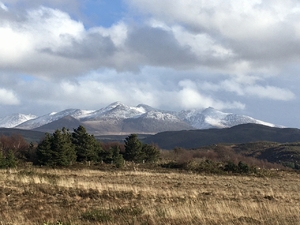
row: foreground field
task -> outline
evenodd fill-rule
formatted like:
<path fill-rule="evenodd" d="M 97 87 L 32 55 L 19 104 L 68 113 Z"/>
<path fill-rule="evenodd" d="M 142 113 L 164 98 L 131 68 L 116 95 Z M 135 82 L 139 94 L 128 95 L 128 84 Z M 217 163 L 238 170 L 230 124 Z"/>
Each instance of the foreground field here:
<path fill-rule="evenodd" d="M 300 175 L 295 173 L 281 172 L 276 172 L 271 176 L 259 176 L 206 175 L 179 173 L 172 171 L 163 171 L 157 172 L 149 170 L 115 171 L 85 170 L 59 170 L 35 168 L 20 170 L 0 170 L 0 224 L 39 224 L 43 225 L 92 224 L 214 224 L 268 224 L 272 225 L 277 224 L 284 225 L 300 224 Z"/>

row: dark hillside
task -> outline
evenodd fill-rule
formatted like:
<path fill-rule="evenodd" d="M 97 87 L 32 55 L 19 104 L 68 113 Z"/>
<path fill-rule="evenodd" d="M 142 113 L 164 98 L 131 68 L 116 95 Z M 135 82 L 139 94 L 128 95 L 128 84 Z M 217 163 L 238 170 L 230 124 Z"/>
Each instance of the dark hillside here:
<path fill-rule="evenodd" d="M 300 141 L 300 130 L 291 128 L 277 128 L 256 124 L 244 124 L 229 128 L 219 129 L 195 130 L 182 131 L 162 132 L 152 136 L 147 137 L 142 141 L 145 143 L 155 143 L 160 147 L 164 149 L 172 149 L 176 147 L 180 147 L 188 149 L 197 148 L 202 146 L 206 146 L 214 144 L 223 143 L 234 143 L 232 144 L 255 142 L 262 141 L 277 142 L 281 143 L 292 142 L 296 142 Z"/>
<path fill-rule="evenodd" d="M 296 169 L 300 169 L 300 142 L 288 143 L 263 142 L 256 142 L 254 143 L 246 143 L 234 145 L 233 148 L 234 151 L 239 154 L 250 157 L 254 157 L 258 159 L 265 160 L 271 163 L 276 163 Z"/>
<path fill-rule="evenodd" d="M 10 128 L 0 128 L 0 136 L 2 135 L 7 136 L 11 136 L 17 134 L 17 135 L 21 135 L 26 141 L 31 142 L 39 142 L 43 137 L 44 139 L 45 133 L 43 132 L 28 130 L 26 130 Z"/>
<path fill-rule="evenodd" d="M 280 144 L 280 145 L 265 149 L 260 154 L 256 156 L 256 158 L 261 159 L 265 159 L 270 162 L 276 162 L 295 169 L 300 169 L 300 143 L 289 143 L 285 144 Z"/>

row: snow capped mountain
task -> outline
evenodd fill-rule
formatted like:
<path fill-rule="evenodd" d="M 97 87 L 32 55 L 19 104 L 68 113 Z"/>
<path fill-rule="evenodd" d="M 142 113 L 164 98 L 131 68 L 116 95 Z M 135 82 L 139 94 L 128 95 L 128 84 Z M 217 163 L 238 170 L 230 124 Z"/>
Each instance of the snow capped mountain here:
<path fill-rule="evenodd" d="M 20 124 L 26 121 L 33 119 L 35 119 L 37 116 L 31 114 L 25 115 L 27 114 L 14 114 L 14 115 L 3 117 L 5 118 L 0 118 L 0 127 L 11 128 L 15 127 Z"/>
<path fill-rule="evenodd" d="M 178 117 L 172 114 L 164 112 L 154 111 L 151 111 L 147 112 L 140 116 L 143 118 L 154 119 L 164 121 L 173 121 L 177 122 L 181 121 Z"/>
<path fill-rule="evenodd" d="M 172 130 L 222 128 L 230 127 L 241 124 L 252 123 L 260 124 L 272 127 L 276 125 L 269 123 L 246 116 L 230 113 L 225 113 L 210 107 L 204 110 L 195 109 L 193 110 L 185 110 L 178 112 L 173 112 L 156 109 L 144 104 L 139 105 L 134 107 L 125 105 L 120 102 L 116 102 L 98 110 L 67 109 L 60 112 L 53 112 L 39 117 L 24 115 L 21 120 L 21 114 L 18 113 L 19 117 L 9 120 L 8 117 L 0 119 L 0 125 L 3 127 L 14 127 L 22 129 L 36 129 L 48 124 L 50 128 L 61 125 L 56 121 L 69 121 L 73 117 L 72 124 L 81 124 L 85 126 L 93 132 L 102 134 L 106 132 L 116 133 L 133 132 L 144 132 L 153 133 L 163 131 Z M 64 119 L 68 117 L 68 120 Z"/>
<path fill-rule="evenodd" d="M 176 115 L 180 118 L 192 126 L 197 129 L 220 128 L 226 128 L 242 124 L 252 123 L 266 125 L 266 126 L 275 127 L 275 125 L 270 123 L 265 122 L 260 120 L 257 120 L 251 117 L 247 116 L 230 113 L 225 113 L 217 110 L 211 107 L 208 108 L 202 111 L 198 110 L 192 110 L 182 111 Z"/>
<path fill-rule="evenodd" d="M 27 121 L 23 123 L 18 125 L 17 128 L 24 129 L 33 129 L 44 125 L 60 119 L 67 116 L 71 116 L 77 119 L 80 119 L 85 117 L 89 115 L 95 111 L 91 110 L 88 110 L 72 109 L 68 109 L 60 112 L 54 112 L 35 118 Z"/>
<path fill-rule="evenodd" d="M 142 106 L 133 107 L 127 106 L 119 102 L 115 102 L 106 107 L 99 110 L 95 111 L 88 116 L 83 119 L 86 120 L 95 120 L 103 118 L 108 118 L 123 119 L 137 117 L 147 112 L 147 109 Z"/>

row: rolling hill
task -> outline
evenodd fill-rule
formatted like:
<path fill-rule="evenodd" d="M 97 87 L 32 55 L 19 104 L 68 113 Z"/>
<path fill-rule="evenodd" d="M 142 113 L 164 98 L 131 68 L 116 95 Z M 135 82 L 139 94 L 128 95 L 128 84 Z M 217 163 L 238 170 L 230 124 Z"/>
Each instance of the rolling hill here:
<path fill-rule="evenodd" d="M 242 124 L 229 128 L 217 129 L 195 130 L 173 131 L 163 132 L 150 136 L 146 137 L 143 141 L 145 143 L 153 143 L 157 144 L 160 148 L 165 149 L 172 149 L 176 147 L 180 147 L 188 149 L 197 148 L 202 146 L 206 146 L 214 144 L 223 143 L 245 143 L 261 141 L 267 141 L 283 143 L 288 142 L 296 142 L 300 141 L 300 130 L 293 128 L 281 128 L 265 126 L 260 124 Z"/>

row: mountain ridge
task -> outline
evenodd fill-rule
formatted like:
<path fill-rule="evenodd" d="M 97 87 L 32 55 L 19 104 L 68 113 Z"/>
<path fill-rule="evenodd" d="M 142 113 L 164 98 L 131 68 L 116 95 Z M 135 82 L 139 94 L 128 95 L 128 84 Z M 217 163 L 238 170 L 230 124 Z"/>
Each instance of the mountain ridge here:
<path fill-rule="evenodd" d="M 63 124 L 67 124 L 69 129 L 75 128 L 78 124 L 86 126 L 87 130 L 93 133 L 102 135 L 107 133 L 111 134 L 126 133 L 145 133 L 154 134 L 159 132 L 168 131 L 219 128 L 226 128 L 241 124 L 252 123 L 266 125 L 272 127 L 276 127 L 276 125 L 249 117 L 249 116 L 223 112 L 210 107 L 203 110 L 198 109 L 175 111 L 167 111 L 154 108 L 145 104 L 140 104 L 136 106 L 128 106 L 120 102 L 115 102 L 105 107 L 97 110 L 68 109 L 58 112 L 53 112 L 18 123 L 17 121 L 0 120 L 0 127 L 4 124 L 18 124 L 9 128 L 25 129 L 29 130 L 52 131 L 56 128 L 59 129 Z M 67 116 L 74 118 L 68 121 L 66 119 Z"/>

